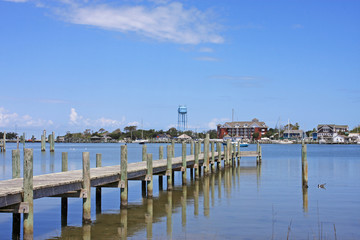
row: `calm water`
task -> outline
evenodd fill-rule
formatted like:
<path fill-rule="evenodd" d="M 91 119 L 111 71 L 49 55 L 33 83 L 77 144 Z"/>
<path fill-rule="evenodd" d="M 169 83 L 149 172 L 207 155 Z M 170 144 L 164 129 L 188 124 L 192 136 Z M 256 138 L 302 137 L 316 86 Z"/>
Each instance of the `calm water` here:
<path fill-rule="evenodd" d="M 60 200 L 54 197 L 34 200 L 34 239 L 117 239 L 125 234 L 131 239 L 186 239 L 286 239 L 289 234 L 289 239 L 360 239 L 360 145 L 308 145 L 309 189 L 304 193 L 301 186 L 301 145 L 262 145 L 263 161 L 261 167 L 256 167 L 255 158 L 241 158 L 241 167 L 222 170 L 196 181 L 188 179 L 188 186 L 181 186 L 181 177 L 178 172 L 175 177 L 175 188 L 173 192 L 159 191 L 156 175 L 154 179 L 154 198 L 150 200 L 143 199 L 141 195 L 141 185 L 139 181 L 129 181 L 129 208 L 125 211 L 120 211 L 120 191 L 116 189 L 102 189 L 102 214 L 96 214 L 95 205 L 95 190 L 92 188 L 92 225 L 82 227 L 82 199 L 69 199 L 68 227 L 61 228 Z M 102 166 L 117 165 L 120 160 L 120 144 L 56 144 L 54 154 L 40 152 L 40 144 L 26 144 L 30 148 L 34 148 L 34 175 L 61 171 L 61 152 L 69 152 L 69 170 L 81 169 L 81 156 L 84 151 L 90 152 L 91 167 L 95 167 L 95 153 L 102 153 Z M 11 149 L 16 148 L 15 144 L 7 144 L 8 152 L 0 154 L 0 180 L 11 179 Z M 0 216 L 0 239 L 11 239 L 12 215 L 3 213 Z M 141 145 L 129 144 L 128 149 L 129 162 L 141 161 Z M 160 144 L 148 144 L 148 152 L 155 154 L 152 158 L 157 159 Z M 182 146 L 176 145 L 176 156 L 180 155 Z M 316 188 L 320 183 L 326 183 L 326 189 Z M 255 150 L 256 146 L 251 144 L 246 150 Z M 164 178 L 164 190 L 167 183 Z"/>

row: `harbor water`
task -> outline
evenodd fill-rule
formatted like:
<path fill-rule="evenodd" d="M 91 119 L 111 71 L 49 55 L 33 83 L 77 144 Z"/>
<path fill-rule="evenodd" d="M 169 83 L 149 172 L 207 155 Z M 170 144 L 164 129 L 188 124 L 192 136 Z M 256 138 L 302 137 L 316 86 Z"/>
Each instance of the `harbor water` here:
<path fill-rule="evenodd" d="M 308 177 L 308 189 L 302 189 L 301 145 L 294 144 L 284 145 L 267 144 L 262 146 L 262 164 L 257 166 L 255 157 L 244 158 L 233 168 L 222 168 L 197 181 L 191 178 L 189 168 L 187 186 L 182 186 L 181 173 L 176 171 L 174 190 L 169 192 L 166 189 L 166 180 L 164 179 L 163 191 L 158 185 L 157 176 L 154 176 L 154 197 L 150 199 L 142 198 L 141 181 L 129 181 L 129 206 L 126 210 L 120 209 L 120 189 L 103 188 L 101 212 L 96 210 L 95 189 L 91 192 L 91 200 L 92 224 L 82 226 L 82 199 L 69 198 L 67 226 L 61 228 L 61 198 L 44 198 L 34 200 L 34 239 L 118 239 L 125 236 L 130 239 L 316 239 L 360 239 L 360 145 L 307 145 Z M 55 153 L 50 153 L 48 147 L 46 152 L 40 152 L 40 143 L 27 143 L 26 148 L 34 148 L 34 176 L 61 171 L 61 152 L 68 152 L 68 170 L 82 169 L 82 152 L 90 152 L 91 168 L 96 166 L 96 153 L 102 153 L 102 166 L 120 165 L 120 144 L 81 144 L 71 143 L 55 144 Z M 6 153 L 0 153 L 0 180 L 11 179 L 12 169 L 11 150 L 16 148 L 16 144 L 8 143 Z M 12 213 L 0 213 L 0 239 L 12 239 Z M 128 163 L 139 162 L 142 158 L 142 144 L 128 144 Z M 164 146 L 164 156 L 166 156 L 166 144 L 147 144 L 147 153 L 153 153 L 153 160 L 159 159 L 159 146 Z M 181 144 L 175 144 L 175 156 L 181 156 Z M 256 151 L 256 145 L 249 145 L 244 151 Z M 325 184 L 323 189 L 317 184 Z M 187 150 L 190 155 L 189 144 Z"/>

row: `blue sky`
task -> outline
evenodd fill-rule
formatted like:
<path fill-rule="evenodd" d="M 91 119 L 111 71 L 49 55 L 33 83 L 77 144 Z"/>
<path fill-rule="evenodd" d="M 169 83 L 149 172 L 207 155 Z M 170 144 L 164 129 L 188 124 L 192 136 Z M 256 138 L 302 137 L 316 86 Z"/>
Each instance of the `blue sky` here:
<path fill-rule="evenodd" d="M 0 0 L 0 130 L 24 132 L 40 136 L 42 128 L 60 135 L 68 131 L 84 131 L 87 127 L 95 131 L 102 127 L 110 130 L 136 124 L 147 129 L 167 129 L 177 124 L 177 108 L 181 103 L 188 106 L 188 124 L 190 129 L 200 131 L 214 128 L 216 124 L 231 120 L 233 108 L 235 112 L 235 120 L 246 121 L 255 117 L 274 128 L 280 117 L 282 124 L 298 122 L 303 130 L 311 129 L 322 123 L 348 124 L 351 129 L 360 123 L 359 115 L 360 93 L 360 1 L 342 0 L 298 0 L 271 1 L 265 0 L 210 0 L 188 1 L 146 0 L 93 0 Z"/>

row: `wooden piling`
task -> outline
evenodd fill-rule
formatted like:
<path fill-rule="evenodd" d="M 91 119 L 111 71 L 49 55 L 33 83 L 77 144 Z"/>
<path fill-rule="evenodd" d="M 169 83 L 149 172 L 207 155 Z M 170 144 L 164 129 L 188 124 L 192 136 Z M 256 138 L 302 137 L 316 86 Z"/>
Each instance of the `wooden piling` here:
<path fill-rule="evenodd" d="M 218 155 L 217 162 L 217 168 L 220 168 L 221 164 L 222 157 L 221 156 L 222 153 L 221 148 L 221 143 L 219 142 L 217 142 L 217 151 Z"/>
<path fill-rule="evenodd" d="M 172 179 L 173 172 L 172 169 L 172 147 L 173 146 L 169 145 L 167 147 L 167 169 L 166 173 L 167 177 L 167 189 L 168 191 L 172 190 L 172 184 L 173 186 Z"/>
<path fill-rule="evenodd" d="M 307 188 L 308 186 L 308 171 L 307 154 L 307 148 L 306 143 L 305 145 L 303 140 L 302 145 L 302 186 Z"/>
<path fill-rule="evenodd" d="M 142 161 L 146 162 L 147 160 L 147 146 L 144 144 L 142 147 Z M 142 196 L 145 197 L 146 195 L 146 181 L 144 180 L 142 180 Z"/>
<path fill-rule="evenodd" d="M 152 198 L 153 196 L 153 169 L 152 154 L 147 154 L 147 177 L 146 175 L 147 183 L 147 196 L 148 198 Z"/>
<path fill-rule="evenodd" d="M 175 140 L 173 140 L 171 141 L 172 149 L 172 156 L 174 159 L 175 155 Z"/>
<path fill-rule="evenodd" d="M 206 137 L 204 143 L 204 175 L 208 174 L 210 169 L 209 168 L 209 134 L 206 134 Z"/>
<path fill-rule="evenodd" d="M 153 237 L 152 231 L 153 231 L 153 199 L 149 198 L 146 203 L 147 205 L 147 212 L 145 216 L 146 226 L 147 239 L 152 239 Z"/>
<path fill-rule="evenodd" d="M 3 144 L 2 148 L 3 152 L 6 152 L 6 131 L 4 131 L 3 136 Z"/>
<path fill-rule="evenodd" d="M 121 175 L 121 191 L 120 195 L 121 199 L 121 208 L 127 208 L 128 202 L 128 187 L 127 168 L 127 161 L 128 163 L 127 154 L 127 145 L 122 145 L 121 148 L 121 163 L 120 167 Z"/>
<path fill-rule="evenodd" d="M 23 151 L 25 151 L 25 144 L 26 140 L 25 133 L 23 133 L 22 141 L 23 143 Z"/>
<path fill-rule="evenodd" d="M 230 162 L 230 155 L 231 147 L 231 143 L 230 139 L 227 140 L 226 151 L 227 158 L 226 161 L 226 165 L 229 166 Z"/>
<path fill-rule="evenodd" d="M 199 144 L 197 143 L 195 143 L 195 154 L 194 152 L 195 157 L 194 155 L 195 161 L 194 159 L 195 165 L 194 164 L 195 171 L 195 180 L 198 180 L 199 178 Z"/>
<path fill-rule="evenodd" d="M 101 187 L 96 187 L 95 199 L 96 203 L 96 214 L 101 214 L 101 211 L 102 191 Z M 96 168 L 101 167 L 102 165 L 102 154 L 98 153 L 96 155 Z"/>
<path fill-rule="evenodd" d="M 83 212 L 82 221 L 85 225 L 86 224 L 91 222 L 91 194 L 90 175 L 90 161 L 89 152 L 83 152 L 82 156 L 83 166 L 83 179 L 82 188 L 86 191 L 87 195 L 87 197 L 83 199 Z"/>
<path fill-rule="evenodd" d="M 256 163 L 259 164 L 260 160 L 260 153 L 259 155 L 260 151 L 260 145 L 258 140 L 257 142 L 257 154 L 258 154 L 256 158 Z"/>
<path fill-rule="evenodd" d="M 159 190 L 163 190 L 163 177 L 162 175 L 158 175 L 158 180 Z M 163 146 L 160 146 L 159 149 L 159 159 L 163 159 L 164 158 L 163 155 L 164 155 L 163 150 Z"/>
<path fill-rule="evenodd" d="M 228 149 L 227 145 L 224 145 L 224 167 L 227 167 L 228 165 L 228 153 L 227 149 Z"/>
<path fill-rule="evenodd" d="M 23 174 L 23 185 L 24 193 L 23 198 L 24 202 L 28 203 L 29 208 L 29 212 L 23 214 L 23 238 L 27 240 L 29 239 L 33 239 L 33 149 L 25 149 L 24 155 Z"/>
<path fill-rule="evenodd" d="M 184 141 L 182 144 L 182 170 L 181 168 L 182 174 L 182 185 L 186 185 L 186 169 L 187 165 L 186 160 L 186 144 Z"/>
<path fill-rule="evenodd" d="M 121 208 L 120 215 L 120 226 L 119 230 L 120 232 L 119 236 L 120 234 L 120 239 L 127 239 L 127 230 L 128 214 L 127 209 L 123 208 L 122 210 Z"/>
<path fill-rule="evenodd" d="M 18 149 L 14 150 L 12 150 L 12 177 L 13 179 L 20 178 L 20 150 Z M 12 235 L 12 239 L 20 239 L 21 218 L 21 214 L 19 213 L 13 213 Z"/>
<path fill-rule="evenodd" d="M 195 141 L 191 140 L 190 145 L 190 155 L 194 155 L 194 142 Z"/>
<path fill-rule="evenodd" d="M 239 140 L 238 143 L 237 149 L 238 155 L 237 154 L 238 158 L 237 156 L 238 166 L 240 165 L 241 154 L 240 150 L 241 152 L 241 145 L 240 147 L 241 142 Z"/>
<path fill-rule="evenodd" d="M 182 195 L 181 199 L 182 211 L 182 219 L 181 217 L 182 222 L 182 226 L 185 227 L 186 227 L 186 215 L 187 199 L 187 187 L 188 186 L 184 185 L 182 187 Z"/>
<path fill-rule="evenodd" d="M 68 198 L 66 197 L 61 197 L 61 226 L 63 227 L 67 226 L 68 208 Z M 62 172 L 64 172 L 68 171 L 68 153 L 66 152 L 62 152 Z"/>
<path fill-rule="evenodd" d="M 215 144 L 212 140 L 211 145 L 211 169 L 213 173 L 215 170 Z"/>
<path fill-rule="evenodd" d="M 51 135 L 50 134 L 51 138 L 50 147 L 50 152 L 54 152 L 54 146 L 55 138 L 55 134 L 53 131 Z"/>
<path fill-rule="evenodd" d="M 41 138 L 41 150 L 43 153 L 46 149 L 45 145 L 46 146 L 46 144 L 45 144 L 46 138 L 45 140 L 46 136 L 44 135 L 42 135 Z"/>

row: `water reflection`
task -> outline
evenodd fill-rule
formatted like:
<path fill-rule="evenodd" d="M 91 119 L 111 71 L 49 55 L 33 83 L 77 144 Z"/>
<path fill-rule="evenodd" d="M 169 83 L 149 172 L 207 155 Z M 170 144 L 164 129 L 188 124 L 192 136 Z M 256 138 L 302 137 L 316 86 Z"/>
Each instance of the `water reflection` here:
<path fill-rule="evenodd" d="M 44 152 L 42 151 L 40 156 L 41 162 L 41 174 L 45 174 L 47 173 L 46 166 L 46 152 Z"/>
<path fill-rule="evenodd" d="M 50 173 L 54 173 L 55 165 L 55 154 L 54 152 L 50 152 L 50 170 L 49 168 Z"/>
<path fill-rule="evenodd" d="M 160 222 L 166 222 L 166 235 L 170 238 L 172 238 L 174 228 L 178 231 L 178 226 L 173 226 L 174 218 L 173 214 L 177 209 L 181 209 L 181 213 L 176 217 L 181 217 L 181 228 L 183 232 L 186 231 L 187 219 L 194 215 L 199 216 L 199 205 L 202 205 L 204 217 L 209 218 L 212 209 L 215 207 L 216 197 L 221 200 L 223 189 L 225 188 L 226 197 L 230 197 L 232 191 L 238 187 L 239 181 L 242 171 L 248 174 L 258 175 L 261 172 L 255 167 L 241 168 L 238 166 L 234 168 L 226 168 L 210 175 L 206 175 L 198 180 L 190 182 L 186 185 L 182 186 L 175 186 L 173 191 L 159 191 L 159 196 L 149 199 L 143 198 L 142 204 L 129 204 L 128 208 L 119 210 L 119 213 L 101 213 L 96 215 L 96 220 L 90 225 L 84 225 L 81 227 L 73 227 L 67 226 L 62 228 L 61 236 L 53 238 L 60 239 L 66 239 L 73 237 L 81 237 L 84 239 L 95 239 L 99 237 L 103 239 L 110 239 L 117 238 L 126 239 L 142 232 L 146 234 L 146 238 L 150 239 L 159 235 L 163 236 L 165 233 L 157 233 L 154 237 L 153 224 Z M 194 211 L 191 213 L 187 210 L 192 208 L 188 204 L 193 204 Z M 199 201 L 200 197 L 204 201 Z M 210 197 L 211 199 L 211 208 L 210 205 Z"/>

